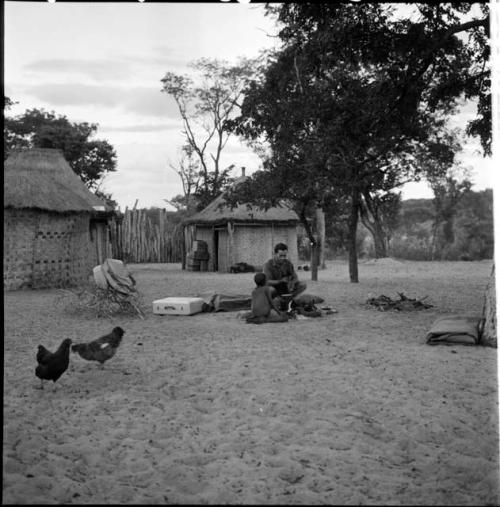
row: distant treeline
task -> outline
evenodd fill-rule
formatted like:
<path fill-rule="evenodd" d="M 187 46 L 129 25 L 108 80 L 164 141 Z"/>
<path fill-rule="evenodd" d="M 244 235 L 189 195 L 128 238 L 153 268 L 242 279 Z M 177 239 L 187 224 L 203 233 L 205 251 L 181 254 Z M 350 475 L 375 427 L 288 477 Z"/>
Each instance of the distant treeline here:
<path fill-rule="evenodd" d="M 411 199 L 402 201 L 401 208 L 398 216 L 397 225 L 389 239 L 389 256 L 397 258 L 412 260 L 477 260 L 493 258 L 494 248 L 493 193 L 491 188 L 483 191 L 475 192 L 471 191 L 463 195 L 453 210 L 437 221 L 435 207 L 432 199 Z M 368 231 L 360 227 L 360 238 L 361 253 L 367 256 L 373 256 L 373 250 Z"/>
<path fill-rule="evenodd" d="M 488 189 L 480 192 L 467 191 L 452 205 L 438 207 L 434 199 L 411 199 L 402 201 L 393 226 L 387 237 L 387 254 L 391 257 L 410 260 L 473 260 L 492 259 L 494 254 L 493 191 Z M 128 262 L 181 262 L 183 257 L 182 222 L 187 215 L 185 210 L 173 212 L 152 208 L 145 210 L 127 210 L 116 225 L 114 250 Z M 325 259 L 347 258 L 347 238 L 346 215 L 339 213 L 334 216 L 327 216 Z M 358 228 L 357 247 L 359 258 L 375 258 L 373 236 L 361 223 Z M 310 261 L 309 241 L 299 225 L 298 234 L 299 259 Z"/>
<path fill-rule="evenodd" d="M 471 260 L 492 259 L 494 252 L 493 193 L 491 189 L 477 192 L 469 191 L 464 193 L 456 203 L 443 209 L 438 214 L 435 199 L 411 199 L 402 201 L 393 226 L 388 234 L 387 241 L 388 246 L 387 253 L 390 257 L 412 260 Z M 346 216 L 327 216 L 327 232 L 325 254 L 325 259 L 346 258 L 347 230 L 345 226 Z M 370 232 L 360 223 L 357 237 L 358 257 L 375 258 L 374 240 Z M 300 259 L 306 260 L 310 259 L 309 242 L 299 227 L 298 242 Z"/>

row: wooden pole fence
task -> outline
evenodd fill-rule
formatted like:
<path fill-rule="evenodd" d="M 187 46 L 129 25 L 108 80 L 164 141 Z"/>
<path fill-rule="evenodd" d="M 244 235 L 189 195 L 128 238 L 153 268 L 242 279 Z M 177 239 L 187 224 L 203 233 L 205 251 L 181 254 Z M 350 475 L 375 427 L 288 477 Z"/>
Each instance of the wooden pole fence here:
<path fill-rule="evenodd" d="M 182 226 L 169 221 L 165 209 L 150 210 L 142 209 L 127 209 L 124 213 L 116 216 L 109 223 L 111 251 L 113 257 L 128 263 L 173 263 L 182 262 Z"/>

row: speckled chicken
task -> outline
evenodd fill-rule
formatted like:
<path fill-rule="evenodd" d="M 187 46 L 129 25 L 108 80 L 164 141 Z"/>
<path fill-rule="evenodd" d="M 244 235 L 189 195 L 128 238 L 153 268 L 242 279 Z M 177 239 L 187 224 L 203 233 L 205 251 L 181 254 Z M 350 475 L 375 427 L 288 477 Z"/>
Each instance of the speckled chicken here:
<path fill-rule="evenodd" d="M 55 383 L 68 368 L 69 364 L 70 347 L 72 342 L 69 338 L 65 338 L 56 351 L 52 352 L 42 345 L 39 345 L 37 351 L 36 358 L 38 365 L 35 370 L 35 375 L 41 379 L 41 389 L 43 389 L 43 385 L 44 380 L 51 380 Z"/>
<path fill-rule="evenodd" d="M 98 361 L 103 367 L 105 362 L 112 358 L 115 354 L 122 340 L 122 338 L 125 332 L 121 327 L 116 327 L 108 334 L 100 337 L 92 341 L 85 343 L 81 343 L 72 345 L 71 350 L 79 354 L 84 359 L 90 361 Z"/>

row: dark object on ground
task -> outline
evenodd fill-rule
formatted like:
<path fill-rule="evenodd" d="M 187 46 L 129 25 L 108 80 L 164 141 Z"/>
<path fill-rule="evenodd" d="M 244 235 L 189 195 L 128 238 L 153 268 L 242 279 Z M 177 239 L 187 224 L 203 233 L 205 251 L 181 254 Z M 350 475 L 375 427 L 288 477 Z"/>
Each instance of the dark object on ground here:
<path fill-rule="evenodd" d="M 255 267 L 251 265 L 244 262 L 240 262 L 233 264 L 230 268 L 230 273 L 238 273 L 255 272 Z"/>
<path fill-rule="evenodd" d="M 385 295 L 381 295 L 376 298 L 369 298 L 366 302 L 367 305 L 374 306 L 380 311 L 394 310 L 399 311 L 411 311 L 427 309 L 433 307 L 433 305 L 421 302 L 428 296 L 426 296 L 420 300 L 412 299 L 407 297 L 402 293 L 398 293 L 400 300 L 393 300 Z"/>
<path fill-rule="evenodd" d="M 83 359 L 91 361 L 98 361 L 103 366 L 105 362 L 114 356 L 121 342 L 124 332 L 124 330 L 120 327 L 115 327 L 110 333 L 87 343 L 76 344 L 71 347 L 72 351 L 78 353 Z"/>
<path fill-rule="evenodd" d="M 331 314 L 338 313 L 338 310 L 335 309 L 330 306 L 323 306 L 322 305 L 321 310 L 325 311 L 326 314 Z"/>
<path fill-rule="evenodd" d="M 459 344 L 468 345 L 475 345 L 480 344 L 482 321 L 480 317 L 473 316 L 453 315 L 446 315 L 436 319 L 433 324 L 426 337 L 427 344 L 432 345 L 440 344 L 447 345 L 455 345 Z"/>
<path fill-rule="evenodd" d="M 291 318 L 297 318 L 297 315 L 301 315 L 307 317 L 313 318 L 322 316 L 322 311 L 315 305 L 324 302 L 324 299 L 320 297 L 307 294 L 302 294 L 289 302 L 287 311 L 287 315 Z"/>
<path fill-rule="evenodd" d="M 315 305 L 320 304 L 324 302 L 323 298 L 319 296 L 304 293 L 294 298 L 295 303 L 300 306 L 303 305 L 310 304 Z"/>
<path fill-rule="evenodd" d="M 304 307 L 297 307 L 296 310 L 297 313 L 306 317 L 321 317 L 322 313 L 321 310 L 317 309 L 314 305 L 307 305 Z"/>
<path fill-rule="evenodd" d="M 267 323 L 279 323 L 288 321 L 288 315 L 283 312 L 282 314 L 272 313 L 268 316 L 257 316 L 251 315 L 246 318 L 246 323 L 262 324 Z"/>
<path fill-rule="evenodd" d="M 302 265 L 298 265 L 297 267 L 297 270 L 309 271 L 310 270 L 310 266 L 306 264 Z"/>
<path fill-rule="evenodd" d="M 67 369 L 69 365 L 69 355 L 71 343 L 71 339 L 67 338 L 62 341 L 62 342 L 57 350 L 52 353 L 42 345 L 39 345 L 36 357 L 38 364 L 35 370 L 35 375 L 41 379 L 41 389 L 43 389 L 43 380 L 51 380 L 55 383 Z"/>
<path fill-rule="evenodd" d="M 205 301 L 201 312 L 233 311 L 250 310 L 251 308 L 251 295 L 229 294 L 206 293 L 197 295 Z"/>
<path fill-rule="evenodd" d="M 333 309 L 335 308 L 325 307 L 320 308 L 327 314 L 325 315 L 333 315 L 334 313 L 338 313 L 338 310 Z"/>

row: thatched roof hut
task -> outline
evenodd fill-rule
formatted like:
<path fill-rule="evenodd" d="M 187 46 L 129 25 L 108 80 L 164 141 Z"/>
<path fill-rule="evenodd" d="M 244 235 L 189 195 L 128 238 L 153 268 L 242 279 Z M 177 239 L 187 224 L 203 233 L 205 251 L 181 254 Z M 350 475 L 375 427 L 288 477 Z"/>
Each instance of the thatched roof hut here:
<path fill-rule="evenodd" d="M 108 256 L 106 240 L 106 220 L 113 210 L 88 189 L 73 171 L 60 150 L 50 149 L 31 149 L 14 151 L 4 163 L 4 289 L 15 289 L 23 287 L 35 288 L 72 285 L 82 282 L 91 272 L 93 266 L 102 262 L 99 258 Z"/>
<path fill-rule="evenodd" d="M 273 207 L 267 210 L 262 209 L 242 203 L 232 209 L 224 203 L 224 192 L 201 211 L 188 218 L 184 222 L 184 236 L 186 253 L 192 251 L 193 245 L 198 240 L 206 242 L 209 254 L 208 271 L 229 272 L 232 265 L 242 262 L 258 267 L 262 266 L 272 255 L 274 245 L 279 242 L 287 244 L 289 251 L 289 258 L 295 265 L 298 261 L 297 240 L 297 225 L 299 221 L 297 214 L 291 209 L 285 205 Z M 242 177 L 235 181 L 235 186 L 245 180 L 244 171 Z"/>

